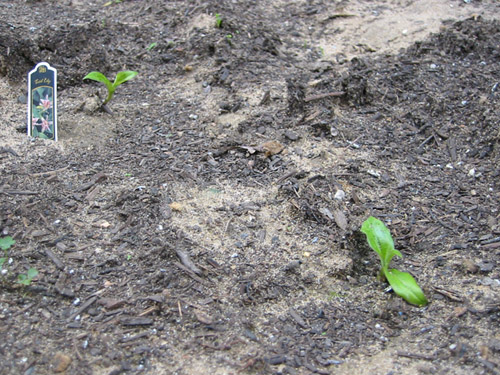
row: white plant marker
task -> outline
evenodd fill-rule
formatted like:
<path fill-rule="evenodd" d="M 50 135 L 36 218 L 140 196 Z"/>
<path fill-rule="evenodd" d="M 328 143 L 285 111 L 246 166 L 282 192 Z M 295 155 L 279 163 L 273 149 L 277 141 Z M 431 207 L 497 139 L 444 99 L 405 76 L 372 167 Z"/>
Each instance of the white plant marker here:
<path fill-rule="evenodd" d="M 51 67 L 48 63 L 42 62 L 37 64 L 33 70 L 29 72 L 28 79 L 28 111 L 27 132 L 29 136 L 50 139 L 57 141 L 57 73 L 56 69 Z"/>

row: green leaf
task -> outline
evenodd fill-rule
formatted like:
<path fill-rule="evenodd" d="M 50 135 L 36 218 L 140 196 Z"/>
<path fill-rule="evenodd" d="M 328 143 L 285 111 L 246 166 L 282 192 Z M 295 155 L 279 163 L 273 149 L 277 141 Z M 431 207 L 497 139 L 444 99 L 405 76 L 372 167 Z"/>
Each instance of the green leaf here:
<path fill-rule="evenodd" d="M 396 269 L 392 269 L 385 272 L 384 273 L 389 283 L 393 289 L 395 293 L 410 303 L 419 306 L 425 306 L 428 302 L 423 292 L 415 280 L 412 275 L 406 272 L 402 272 Z"/>
<path fill-rule="evenodd" d="M 139 72 L 131 71 L 122 71 L 118 73 L 113 84 L 113 88 L 114 86 L 115 88 L 121 84 L 135 77 L 138 73 Z"/>
<path fill-rule="evenodd" d="M 105 84 L 108 90 L 108 92 L 110 92 L 114 91 L 114 89 L 113 85 L 105 75 L 99 72 L 95 71 L 94 71 L 89 73 L 82 79 L 90 79 L 95 81 L 100 82 Z"/>
<path fill-rule="evenodd" d="M 13 237 L 8 236 L 6 237 L 0 238 L 0 249 L 4 250 L 4 251 L 9 249 L 12 245 L 14 245 L 16 241 L 11 238 Z"/>
<path fill-rule="evenodd" d="M 27 272 L 27 274 L 20 274 L 19 273 L 17 282 L 20 284 L 28 286 L 30 285 L 34 277 L 35 277 L 38 275 L 38 271 L 34 268 L 30 268 Z"/>
<path fill-rule="evenodd" d="M 389 230 L 382 221 L 371 216 L 363 222 L 361 230 L 367 237 L 367 241 L 372 249 L 377 252 L 381 260 L 382 265 L 382 269 L 387 269 L 393 257 L 398 256 L 402 258 L 402 254 L 394 248 L 394 243 Z"/>
<path fill-rule="evenodd" d="M 223 21 L 221 15 L 218 13 L 216 13 L 215 16 L 216 22 L 216 26 L 217 28 L 221 28 L 222 27 L 222 23 Z"/>
<path fill-rule="evenodd" d="M 33 268 L 30 268 L 27 273 L 28 280 L 29 279 L 31 280 L 38 275 L 38 273 L 37 269 Z"/>
<path fill-rule="evenodd" d="M 8 257 L 4 257 L 0 258 L 0 271 L 3 267 L 3 264 L 6 262 L 7 258 Z"/>
<path fill-rule="evenodd" d="M 27 279 L 27 275 L 23 274 L 20 274 L 19 273 L 17 282 L 20 284 L 25 285 L 29 285 L 31 281 Z"/>

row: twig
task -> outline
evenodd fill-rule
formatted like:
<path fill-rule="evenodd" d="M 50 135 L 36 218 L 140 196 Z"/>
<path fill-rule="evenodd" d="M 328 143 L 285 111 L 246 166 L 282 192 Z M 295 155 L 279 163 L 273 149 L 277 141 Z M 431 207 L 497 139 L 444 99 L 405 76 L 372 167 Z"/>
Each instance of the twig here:
<path fill-rule="evenodd" d="M 299 173 L 298 170 L 295 169 L 287 173 L 278 179 L 275 183 L 275 185 L 279 184 L 289 178 L 294 176 L 295 175 Z"/>
<path fill-rule="evenodd" d="M 417 359 L 430 360 L 430 361 L 435 360 L 438 358 L 434 355 L 429 356 L 427 355 L 416 353 L 412 353 L 400 351 L 397 351 L 397 355 L 400 356 L 404 357 Z"/>
<path fill-rule="evenodd" d="M 184 317 L 183 316 L 181 305 L 179 300 L 178 302 L 178 309 L 180 318 Z"/>
<path fill-rule="evenodd" d="M 35 173 L 31 174 L 32 177 L 50 175 L 55 175 L 63 171 L 64 171 L 70 167 L 68 166 L 62 168 L 50 171 Z"/>
<path fill-rule="evenodd" d="M 10 195 L 35 195 L 39 194 L 38 192 L 21 190 L 6 190 L 0 189 L 0 193 L 2 193 Z"/>
<path fill-rule="evenodd" d="M 113 113 L 106 104 L 102 104 L 104 105 L 101 105 L 101 107 L 104 111 L 112 116 L 113 116 Z"/>
<path fill-rule="evenodd" d="M 175 250 L 177 255 L 181 261 L 184 266 L 185 266 L 193 272 L 198 275 L 202 274 L 201 270 L 196 266 L 187 253 L 177 248 Z"/>
<path fill-rule="evenodd" d="M 196 281 L 202 284 L 206 285 L 207 283 L 203 279 L 198 276 L 192 271 L 188 268 L 180 263 L 176 262 L 172 263 L 179 268 L 184 271 L 192 278 Z"/>
<path fill-rule="evenodd" d="M 0 147 L 0 153 L 9 153 L 13 155 L 14 156 L 19 157 L 19 156 L 12 148 L 8 147 Z"/>
<path fill-rule="evenodd" d="M 306 97 L 305 97 L 304 101 L 307 102 L 308 102 L 325 98 L 330 97 L 339 97 L 345 95 L 345 92 L 328 92 L 330 93 L 325 93 L 321 94 L 313 95 Z"/>
<path fill-rule="evenodd" d="M 52 261 L 56 266 L 58 268 L 62 270 L 64 270 L 65 266 L 63 262 L 49 249 L 45 249 L 45 252 L 46 254 Z"/>
<path fill-rule="evenodd" d="M 75 311 L 68 319 L 68 321 L 72 321 L 76 317 L 82 313 L 94 303 L 97 299 L 97 297 L 92 297 L 83 304 L 82 304 L 80 308 Z"/>

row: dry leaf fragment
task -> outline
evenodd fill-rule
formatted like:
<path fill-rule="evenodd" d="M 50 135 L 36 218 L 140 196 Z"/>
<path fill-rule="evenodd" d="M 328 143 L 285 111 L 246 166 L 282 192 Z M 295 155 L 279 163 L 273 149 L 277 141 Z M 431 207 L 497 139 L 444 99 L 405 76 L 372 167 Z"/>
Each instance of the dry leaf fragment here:
<path fill-rule="evenodd" d="M 276 141 L 269 141 L 267 142 L 266 142 L 260 146 L 261 150 L 264 152 L 266 157 L 272 156 L 277 154 L 283 151 L 284 150 L 284 146 L 278 142 Z"/>
<path fill-rule="evenodd" d="M 182 211 L 183 207 L 182 204 L 181 204 L 177 202 L 173 202 L 168 206 L 174 211 L 178 211 L 178 212 Z"/>
<path fill-rule="evenodd" d="M 209 325 L 213 323 L 213 318 L 204 312 L 198 309 L 196 309 L 195 308 L 194 313 L 196 317 L 199 322 L 204 324 Z"/>

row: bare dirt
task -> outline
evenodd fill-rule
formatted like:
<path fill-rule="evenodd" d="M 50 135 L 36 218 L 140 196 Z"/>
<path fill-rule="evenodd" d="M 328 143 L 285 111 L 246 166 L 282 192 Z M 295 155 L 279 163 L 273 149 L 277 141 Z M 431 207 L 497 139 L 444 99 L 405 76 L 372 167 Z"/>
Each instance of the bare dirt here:
<path fill-rule="evenodd" d="M 1 1 L 0 6 L 0 115 L 0 228 L 2 237 L 10 236 L 16 241 L 3 268 L 0 293 L 0 374 L 410 374 L 500 374 L 500 211 L 500 5 L 495 1 L 238 1 L 120 1 L 39 1 Z M 377 280 L 379 261 L 358 229 L 370 214 L 386 222 L 404 259 L 394 259 L 393 265 L 414 275 L 431 302 L 425 307 L 411 306 L 386 289 L 387 283 Z M 59 69 L 59 142 L 31 138 L 26 135 L 26 73 L 42 60 Z M 81 79 L 94 69 L 113 77 L 119 70 L 136 70 L 140 75 L 119 87 L 110 107 L 114 115 L 95 109 L 104 96 L 103 86 Z M 16 283 L 17 276 L 32 267 L 40 272 L 28 287 Z M 215 14 L 223 21 L 217 28 Z"/>

